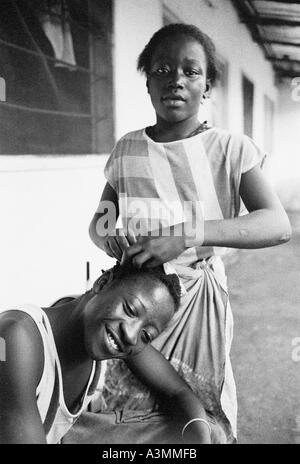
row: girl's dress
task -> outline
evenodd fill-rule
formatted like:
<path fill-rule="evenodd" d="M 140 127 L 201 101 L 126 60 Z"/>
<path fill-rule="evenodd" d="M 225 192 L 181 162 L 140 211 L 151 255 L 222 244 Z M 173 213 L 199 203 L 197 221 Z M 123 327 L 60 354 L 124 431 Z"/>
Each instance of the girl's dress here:
<path fill-rule="evenodd" d="M 105 170 L 106 179 L 118 194 L 122 226 L 133 233 L 157 230 L 159 225 L 163 227 L 187 220 L 206 220 L 234 218 L 240 214 L 241 204 L 239 193 L 241 175 L 263 161 L 264 155 L 249 137 L 215 128 L 211 128 L 192 137 L 183 140 L 166 143 L 154 142 L 147 134 L 145 129 L 129 133 L 118 141 L 108 161 Z M 199 397 L 208 414 L 221 428 L 223 438 L 214 441 L 232 443 L 236 438 L 236 424 L 237 406 L 235 385 L 229 355 L 232 338 L 233 322 L 228 296 L 225 274 L 221 256 L 226 250 L 218 247 L 195 247 L 189 249 L 168 264 L 177 272 L 186 290 L 179 309 L 166 330 L 153 342 L 153 346 L 163 353 Z M 128 410 L 129 426 L 132 422 L 132 409 L 137 410 L 138 423 L 144 423 L 140 412 L 145 410 L 145 419 L 155 407 L 155 399 L 133 379 L 123 366 L 117 366 L 117 361 L 109 361 L 105 399 L 108 409 Z M 145 428 L 144 442 L 147 442 L 147 432 Z M 168 431 L 166 426 L 165 433 L 167 438 Z"/>

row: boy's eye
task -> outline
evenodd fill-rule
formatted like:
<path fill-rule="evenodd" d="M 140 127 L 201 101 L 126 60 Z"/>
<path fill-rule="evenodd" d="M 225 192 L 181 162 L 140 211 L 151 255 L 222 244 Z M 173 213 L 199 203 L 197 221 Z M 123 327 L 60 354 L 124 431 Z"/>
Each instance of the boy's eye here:
<path fill-rule="evenodd" d="M 126 314 L 131 317 L 136 317 L 136 313 L 135 309 L 130 306 L 126 303 L 125 302 L 124 306 Z"/>
<path fill-rule="evenodd" d="M 151 334 L 145 330 L 143 330 L 142 333 L 142 338 L 144 342 L 148 344 L 152 342 L 153 338 Z"/>

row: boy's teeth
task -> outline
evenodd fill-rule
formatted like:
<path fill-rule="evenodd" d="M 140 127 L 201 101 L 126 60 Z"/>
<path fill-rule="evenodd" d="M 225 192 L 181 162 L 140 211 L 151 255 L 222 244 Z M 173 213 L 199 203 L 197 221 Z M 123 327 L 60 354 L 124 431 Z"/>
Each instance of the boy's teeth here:
<path fill-rule="evenodd" d="M 115 350 L 120 351 L 119 347 L 118 346 L 111 335 L 108 332 L 108 339 L 111 345 Z"/>

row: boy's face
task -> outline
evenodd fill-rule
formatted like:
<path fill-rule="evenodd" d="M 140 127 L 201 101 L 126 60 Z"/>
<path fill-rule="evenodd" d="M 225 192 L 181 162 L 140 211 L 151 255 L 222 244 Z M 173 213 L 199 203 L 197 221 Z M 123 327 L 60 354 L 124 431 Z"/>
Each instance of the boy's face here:
<path fill-rule="evenodd" d="M 85 308 L 85 344 L 87 352 L 92 359 L 99 360 L 114 358 L 124 358 L 138 353 L 162 331 L 174 313 L 174 303 L 166 287 L 162 284 L 146 277 L 127 278 L 121 283 L 115 282 L 102 289 L 99 294 L 94 295 L 88 302 Z"/>
<path fill-rule="evenodd" d="M 151 61 L 151 68 L 147 83 L 152 103 L 156 112 L 157 119 L 157 123 L 163 122 L 176 123 L 190 119 L 193 120 L 198 118 L 199 107 L 204 95 L 210 91 L 210 85 L 207 81 L 207 62 L 205 53 L 203 47 L 195 40 L 189 36 L 181 35 L 180 36 L 167 38 L 163 44 L 159 45 L 154 54 Z"/>

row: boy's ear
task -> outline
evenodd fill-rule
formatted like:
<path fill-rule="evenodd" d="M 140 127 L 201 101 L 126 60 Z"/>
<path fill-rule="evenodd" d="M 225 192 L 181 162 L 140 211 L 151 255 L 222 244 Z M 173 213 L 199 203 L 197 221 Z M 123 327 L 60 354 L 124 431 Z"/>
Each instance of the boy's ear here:
<path fill-rule="evenodd" d="M 98 294 L 104 287 L 109 285 L 112 282 L 113 278 L 113 272 L 110 270 L 106 270 L 108 271 L 103 271 L 103 273 L 95 282 L 92 289 L 94 293 Z"/>

